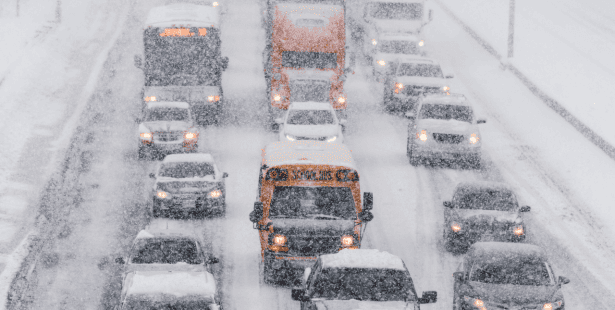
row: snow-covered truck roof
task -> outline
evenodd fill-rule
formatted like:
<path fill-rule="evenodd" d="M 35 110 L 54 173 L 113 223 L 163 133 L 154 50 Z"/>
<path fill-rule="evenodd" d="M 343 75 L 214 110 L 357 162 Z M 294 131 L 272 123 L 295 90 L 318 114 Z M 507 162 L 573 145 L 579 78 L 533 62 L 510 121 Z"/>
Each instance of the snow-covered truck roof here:
<path fill-rule="evenodd" d="M 146 104 L 148 109 L 153 108 L 174 108 L 189 109 L 190 107 L 189 103 L 183 102 L 162 101 L 150 101 Z"/>
<path fill-rule="evenodd" d="M 216 287 L 215 280 L 211 274 L 205 271 L 180 272 L 168 271 L 136 271 L 129 274 L 126 285 L 126 295 L 144 295 L 148 296 L 157 295 L 170 295 L 175 297 L 196 296 L 204 296 L 213 299 L 216 292 Z"/>
<path fill-rule="evenodd" d="M 274 142 L 267 145 L 263 152 L 263 163 L 269 167 L 284 165 L 305 165 L 307 164 L 341 166 L 357 170 L 356 169 L 350 150 L 343 144 L 339 144 L 310 140 L 302 140 L 300 141 L 286 141 Z"/>
<path fill-rule="evenodd" d="M 190 154 L 172 154 L 168 155 L 163 159 L 162 163 L 177 162 L 198 162 L 215 163 L 212 155 L 207 153 L 194 153 Z"/>
<path fill-rule="evenodd" d="M 333 254 L 321 255 L 320 258 L 323 268 L 358 268 L 381 269 L 385 269 L 406 270 L 403 261 L 398 257 L 385 251 L 380 251 L 376 249 L 345 249 Z"/>
<path fill-rule="evenodd" d="M 220 23 L 219 20 L 219 8 L 209 5 L 209 6 L 184 3 L 177 3 L 168 5 L 155 7 L 151 9 L 145 23 L 145 27 L 213 27 L 218 28 Z"/>

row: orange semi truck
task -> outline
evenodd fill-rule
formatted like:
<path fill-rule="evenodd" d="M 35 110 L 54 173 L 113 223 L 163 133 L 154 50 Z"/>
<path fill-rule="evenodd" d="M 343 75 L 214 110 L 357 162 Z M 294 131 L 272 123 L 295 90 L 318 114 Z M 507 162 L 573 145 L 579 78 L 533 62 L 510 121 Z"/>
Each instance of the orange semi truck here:
<path fill-rule="evenodd" d="M 268 0 L 265 21 L 265 26 L 267 33 L 267 44 L 263 55 L 265 75 L 270 103 L 269 114 L 272 120 L 278 117 L 287 109 L 291 101 L 307 101 L 330 102 L 341 118 L 345 118 L 345 111 L 347 104 L 347 97 L 343 87 L 348 69 L 345 69 L 346 45 L 345 10 L 345 0 Z"/>
<path fill-rule="evenodd" d="M 250 215 L 250 219 L 259 233 L 264 265 L 264 280 L 268 283 L 292 282 L 303 272 L 304 268 L 311 266 L 320 254 L 335 253 L 344 248 L 354 249 L 359 248 L 366 223 L 372 219 L 373 193 L 364 192 L 362 201 L 358 174 L 350 152 L 345 145 L 306 140 L 304 141 L 288 141 L 271 143 L 263 151 L 262 164 L 260 170 L 257 200 Z"/>

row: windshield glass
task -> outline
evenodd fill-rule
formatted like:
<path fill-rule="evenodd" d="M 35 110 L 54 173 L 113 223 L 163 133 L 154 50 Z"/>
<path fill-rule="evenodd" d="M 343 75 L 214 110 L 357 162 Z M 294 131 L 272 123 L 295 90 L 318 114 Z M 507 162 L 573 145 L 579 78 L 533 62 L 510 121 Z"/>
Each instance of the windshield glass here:
<path fill-rule="evenodd" d="M 161 107 L 157 107 L 155 108 L 148 108 L 145 117 L 145 121 L 188 121 L 189 117 L 188 109 L 179 108 Z"/>
<path fill-rule="evenodd" d="M 423 10 L 423 4 L 419 3 L 374 3 L 372 2 L 370 7 L 371 9 L 370 13 L 371 17 L 378 19 L 385 19 L 408 20 L 419 20 L 422 18 Z"/>
<path fill-rule="evenodd" d="M 174 264 L 180 262 L 184 262 L 190 264 L 199 264 L 203 262 L 198 254 L 197 246 L 195 242 L 189 239 L 146 238 L 148 239 L 137 239 L 131 251 L 131 262 L 134 264 Z"/>
<path fill-rule="evenodd" d="M 534 260 L 520 260 L 504 259 L 499 261 L 487 263 L 483 262 L 478 262 L 473 265 L 470 276 L 470 281 L 475 281 L 484 283 L 497 284 L 528 285 L 536 286 L 549 285 L 554 285 L 554 280 L 549 271 L 547 263 Z"/>
<path fill-rule="evenodd" d="M 147 296 L 142 296 L 145 298 L 135 298 L 130 296 L 122 310 L 207 310 L 214 301 L 204 296 L 197 299 L 199 300 L 174 300 L 178 298 L 169 296 L 168 300 L 160 301 L 147 299 Z"/>
<path fill-rule="evenodd" d="M 408 41 L 383 40 L 382 40 L 378 41 L 378 51 L 383 53 L 402 54 L 418 54 L 419 52 L 416 42 Z"/>
<path fill-rule="evenodd" d="M 342 300 L 347 300 L 352 299 L 359 300 L 382 301 L 402 301 L 415 299 L 413 285 L 411 280 L 406 272 L 402 270 L 357 268 L 327 268 L 322 270 L 317 279 L 315 279 L 310 289 L 312 294 L 311 298 L 318 298 Z"/>
<path fill-rule="evenodd" d="M 334 119 L 331 111 L 325 110 L 291 110 L 288 115 L 287 124 L 296 125 L 321 125 L 334 124 Z"/>
<path fill-rule="evenodd" d="M 214 168 L 211 163 L 199 162 L 171 162 L 162 164 L 159 174 L 160 177 L 183 178 L 188 178 L 212 176 L 215 174 Z"/>
<path fill-rule="evenodd" d="M 282 67 L 303 68 L 333 69 L 337 67 L 337 53 L 313 52 L 306 52 L 284 51 L 282 54 Z"/>
<path fill-rule="evenodd" d="M 321 216 L 343 219 L 356 219 L 355 203 L 352 194 L 351 189 L 347 187 L 290 187 L 276 186 L 272 198 L 270 212 L 270 217 L 311 218 Z"/>
<path fill-rule="evenodd" d="M 330 83 L 326 81 L 306 80 L 301 80 L 297 81 L 291 81 L 290 84 L 290 100 L 296 102 L 304 102 L 308 101 L 323 102 L 329 102 L 330 89 L 331 89 Z"/>
<path fill-rule="evenodd" d="M 451 119 L 465 122 L 472 123 L 473 113 L 471 107 L 467 106 L 456 105 L 438 104 L 424 104 L 421 108 L 419 114 L 419 119 L 430 119 L 451 120 Z"/>
<path fill-rule="evenodd" d="M 455 195 L 455 207 L 462 209 L 474 209 L 485 210 L 508 211 L 515 211 L 518 206 L 515 195 L 512 192 L 504 190 L 479 190 L 481 191 L 465 192 L 459 193 Z"/>
<path fill-rule="evenodd" d="M 428 77 L 443 78 L 443 74 L 439 65 L 429 64 L 406 63 L 402 63 L 397 70 L 397 76 L 413 76 Z"/>

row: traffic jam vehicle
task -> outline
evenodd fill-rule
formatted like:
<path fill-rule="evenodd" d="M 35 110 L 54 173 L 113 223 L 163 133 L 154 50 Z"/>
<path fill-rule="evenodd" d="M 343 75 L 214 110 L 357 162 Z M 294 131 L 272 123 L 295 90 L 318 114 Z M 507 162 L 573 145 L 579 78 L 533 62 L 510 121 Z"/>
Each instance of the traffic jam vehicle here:
<path fill-rule="evenodd" d="M 209 5 L 199 5 L 184 3 L 179 3 L 156 7 L 151 9 L 148 15 L 143 31 L 144 55 L 135 55 L 135 66 L 143 70 L 144 76 L 143 99 L 145 103 L 152 101 L 180 101 L 189 103 L 199 123 L 217 122 L 223 107 L 224 98 L 221 86 L 221 76 L 228 64 L 228 57 L 221 57 L 220 8 L 217 1 Z"/>
<path fill-rule="evenodd" d="M 143 159 L 154 156 L 165 155 L 169 153 L 184 152 L 194 152 L 198 151 L 199 130 L 194 120 L 189 104 L 181 102 L 152 101 L 147 103 L 142 118 L 137 118 L 139 139 L 138 152 L 138 158 Z"/>
<path fill-rule="evenodd" d="M 226 189 L 225 180 L 229 173 L 219 171 L 211 154 L 198 153 L 200 154 L 175 154 L 167 156 L 159 165 L 156 173 L 151 173 L 150 177 L 156 179 L 152 191 L 153 202 L 152 209 L 153 217 L 158 217 L 162 215 L 179 215 L 184 216 L 191 215 L 201 217 L 210 214 L 221 216 L 225 215 L 226 209 Z"/>
<path fill-rule="evenodd" d="M 372 61 L 373 76 L 378 81 L 382 80 L 386 74 L 392 74 L 391 70 L 395 67 L 394 62 L 402 55 L 416 55 L 425 56 L 423 47 L 425 43 L 424 40 L 419 39 L 418 35 L 401 33 L 384 33 L 378 40 L 377 50 Z"/>
<path fill-rule="evenodd" d="M 264 69 L 268 95 L 270 101 L 269 112 L 272 122 L 283 115 L 291 102 L 314 101 L 330 103 L 343 119 L 347 105 L 347 98 L 344 88 L 344 82 L 349 69 L 345 69 L 346 45 L 345 12 L 345 0 L 308 1 L 300 0 L 269 0 L 267 4 L 266 21 L 267 44 L 263 54 Z"/>
<path fill-rule="evenodd" d="M 411 110 L 420 97 L 427 94 L 445 94 L 449 92 L 450 88 L 447 79 L 453 78 L 453 74 L 444 75 L 440 64 L 434 60 L 429 58 L 414 56 L 404 56 L 398 58 L 396 62 L 392 63 L 390 74 L 386 74 L 384 78 L 384 96 L 383 101 L 385 110 L 390 111 L 400 110 L 405 111 Z"/>
<path fill-rule="evenodd" d="M 545 251 L 535 245 L 526 244 L 495 242 L 473 244 L 454 275 L 453 310 L 497 309 L 565 310 L 565 301 L 561 286 L 570 282 L 567 278 L 562 276 L 556 277 L 547 258 Z"/>
<path fill-rule="evenodd" d="M 310 267 L 320 254 L 335 253 L 344 248 L 355 249 L 360 247 L 364 229 L 373 216 L 370 211 L 373 206 L 373 194 L 365 192 L 361 201 L 359 175 L 350 152 L 345 145 L 318 141 L 306 140 L 298 141 L 272 142 L 263 151 L 263 158 L 259 176 L 258 196 L 249 218 L 259 232 L 263 262 L 263 272 L 265 283 L 278 282 L 294 283 L 305 267 Z"/>
<path fill-rule="evenodd" d="M 464 250 L 477 241 L 497 241 L 520 242 L 525 240 L 527 231 L 524 219 L 524 214 L 532 209 L 528 206 L 519 206 L 516 196 L 510 187 L 503 183 L 483 181 L 479 182 L 465 182 L 458 184 L 454 191 L 452 201 L 444 201 L 444 226 L 443 233 L 445 248 L 450 251 Z"/>
<path fill-rule="evenodd" d="M 335 254 L 325 254 L 320 256 L 313 267 L 306 268 L 303 277 L 303 284 L 301 288 L 292 290 L 292 298 L 301 302 L 301 309 L 397 309 L 401 310 L 410 309 L 420 310 L 420 304 L 435 303 L 437 300 L 437 292 L 433 291 L 423 292 L 421 298 L 417 295 L 412 278 L 404 262 L 398 257 L 387 252 L 371 249 L 361 249 L 353 250 L 345 249 Z"/>
<path fill-rule="evenodd" d="M 285 117 L 276 119 L 276 123 L 279 127 L 279 141 L 313 140 L 334 143 L 343 143 L 344 138 L 343 133 L 346 120 L 338 120 L 335 111 L 329 103 L 325 102 L 294 102 L 290 104 Z"/>
<path fill-rule="evenodd" d="M 450 94 L 452 95 L 436 95 L 426 96 L 419 101 L 415 111 L 406 112 L 406 116 L 410 119 L 408 127 L 407 154 L 411 165 L 416 166 L 423 161 L 428 161 L 432 163 L 449 162 L 462 160 L 466 164 L 476 169 L 481 167 L 481 137 L 478 124 L 486 123 L 486 119 L 476 119 L 471 103 L 462 95 Z"/>

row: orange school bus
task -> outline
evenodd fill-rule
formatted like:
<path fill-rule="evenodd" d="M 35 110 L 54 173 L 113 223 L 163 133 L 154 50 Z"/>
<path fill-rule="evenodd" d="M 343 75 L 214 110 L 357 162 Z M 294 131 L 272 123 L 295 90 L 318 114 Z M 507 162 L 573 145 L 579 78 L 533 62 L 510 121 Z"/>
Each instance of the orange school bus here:
<path fill-rule="evenodd" d="M 263 151 L 262 165 L 260 170 L 258 196 L 249 218 L 259 231 L 264 267 L 264 280 L 269 283 L 281 281 L 285 282 L 302 273 L 304 268 L 312 265 L 320 254 L 334 253 L 345 248 L 359 248 L 366 223 L 373 218 L 372 212 L 373 194 L 365 192 L 361 203 L 359 176 L 350 152 L 345 145 L 306 140 L 276 142 L 269 144 Z"/>

